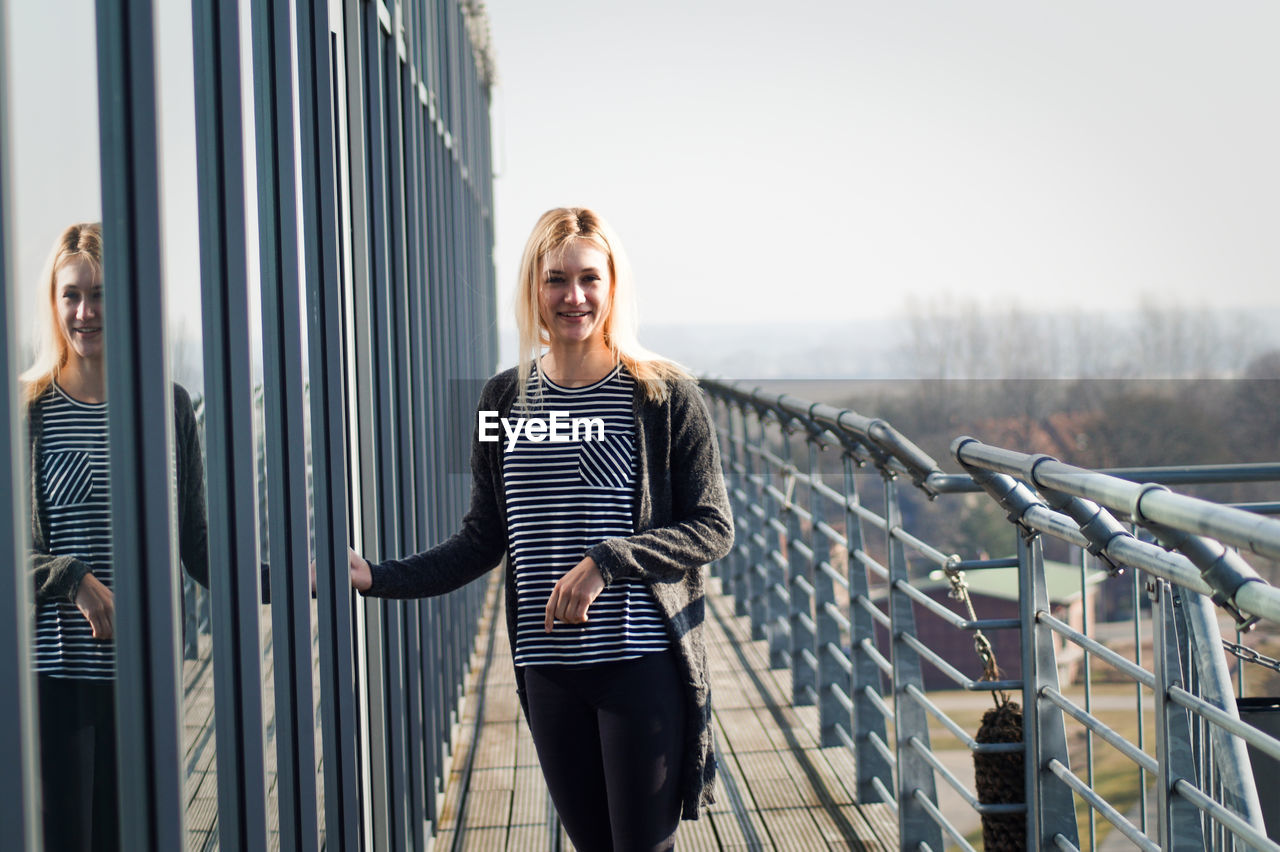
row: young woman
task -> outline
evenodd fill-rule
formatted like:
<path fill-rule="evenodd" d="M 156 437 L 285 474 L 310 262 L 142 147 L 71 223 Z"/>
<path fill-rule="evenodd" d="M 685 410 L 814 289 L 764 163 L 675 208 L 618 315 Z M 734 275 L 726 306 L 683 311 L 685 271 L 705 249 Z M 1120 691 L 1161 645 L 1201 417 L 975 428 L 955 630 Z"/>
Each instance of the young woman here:
<path fill-rule="evenodd" d="M 680 817 L 697 818 L 699 806 L 710 802 L 714 770 L 705 648 L 702 566 L 727 554 L 734 535 L 713 427 L 697 385 L 684 370 L 638 346 L 630 275 L 619 241 L 604 221 L 588 208 L 561 208 L 541 216 L 523 252 L 516 308 L 521 353 L 519 365 L 491 378 L 480 395 L 479 414 L 524 425 L 516 439 L 473 433 L 471 506 L 459 533 L 425 553 L 372 565 L 353 552 L 348 555 L 353 586 L 369 596 L 403 598 L 436 595 L 458 588 L 506 559 L 507 616 L 520 697 L 550 792 L 570 839 L 582 851 L 671 849 Z"/>
<path fill-rule="evenodd" d="M 41 340 L 36 363 L 21 376 L 28 427 L 32 534 L 30 568 L 34 580 L 36 607 L 34 647 L 40 721 L 44 837 L 46 850 L 111 850 L 119 848 L 116 766 L 113 562 L 110 535 L 101 227 L 96 223 L 69 226 L 57 239 L 40 280 Z M 174 385 L 180 555 L 191 577 L 207 587 L 208 565 L 202 458 L 193 408 L 185 389 Z"/>

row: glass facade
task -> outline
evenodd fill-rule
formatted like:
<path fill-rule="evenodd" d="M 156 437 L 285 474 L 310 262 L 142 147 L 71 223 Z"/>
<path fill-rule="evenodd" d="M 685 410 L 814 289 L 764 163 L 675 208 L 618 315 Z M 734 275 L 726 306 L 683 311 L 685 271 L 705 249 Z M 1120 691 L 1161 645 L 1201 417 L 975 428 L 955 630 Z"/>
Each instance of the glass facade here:
<path fill-rule="evenodd" d="M 429 839 L 486 588 L 478 584 L 438 599 L 405 602 L 358 599 L 347 583 L 347 543 L 374 560 L 424 549 L 456 530 L 467 502 L 471 396 L 496 365 L 487 23 L 478 4 L 456 0 L 247 2 L 192 1 L 190 67 L 179 74 L 157 55 L 157 11 L 150 2 L 99 0 L 94 11 L 103 260 L 116 660 L 115 694 L 121 844 L 129 849 L 424 849 Z M 19 328 L 32 325 L 18 298 L 10 139 L 28 129 L 7 120 L 8 98 L 25 80 L 10 63 L 0 71 L 0 314 L 6 323 L 0 365 L 5 382 L 0 414 L 0 534 L 15 566 L 28 563 L 32 480 L 26 467 Z M 41 847 L 37 679 L 31 666 L 32 582 L 25 570 L 0 587 L 0 754 L 9 770 L 0 781 L 0 822 L 19 849 Z M 161 89 L 190 74 L 199 270 L 198 331 L 174 343 L 172 265 L 165 260 L 166 211 Z M 209 564 L 207 591 L 180 572 L 172 380 L 188 384 L 202 429 Z M 197 387 L 173 362 L 187 343 L 198 354 Z"/>

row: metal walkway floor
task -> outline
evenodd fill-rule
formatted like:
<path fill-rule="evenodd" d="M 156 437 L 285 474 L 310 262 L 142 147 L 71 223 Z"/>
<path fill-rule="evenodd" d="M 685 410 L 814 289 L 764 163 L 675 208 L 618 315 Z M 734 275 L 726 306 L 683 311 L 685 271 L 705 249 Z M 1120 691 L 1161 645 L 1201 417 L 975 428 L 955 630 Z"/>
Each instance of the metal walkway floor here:
<path fill-rule="evenodd" d="M 682 822 L 676 841 L 679 850 L 750 850 L 897 849 L 896 821 L 888 806 L 856 806 L 849 791 L 853 776 L 852 758 L 844 748 L 819 748 L 815 740 L 817 708 L 790 708 L 790 673 L 768 668 L 766 643 L 751 641 L 746 619 L 733 616 L 731 601 L 719 595 L 719 580 L 709 581 L 707 638 L 719 763 L 716 805 L 700 820 Z M 526 724 L 519 709 L 500 595 L 493 595 L 486 622 L 482 627 L 468 686 L 468 697 L 433 849 L 565 851 L 573 848 L 556 823 Z"/>

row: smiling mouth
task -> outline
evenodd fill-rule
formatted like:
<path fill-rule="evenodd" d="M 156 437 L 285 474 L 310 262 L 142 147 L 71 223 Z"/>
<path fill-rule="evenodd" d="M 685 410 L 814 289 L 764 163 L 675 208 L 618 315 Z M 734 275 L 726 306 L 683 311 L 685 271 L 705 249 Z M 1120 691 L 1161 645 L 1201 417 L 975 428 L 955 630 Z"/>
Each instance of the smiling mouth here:
<path fill-rule="evenodd" d="M 580 318 L 588 316 L 591 312 L 585 311 L 579 312 L 560 312 L 559 316 L 572 319 Z"/>
<path fill-rule="evenodd" d="M 77 334 L 87 335 L 99 333 L 101 331 L 101 327 L 83 327 L 75 329 Z"/>

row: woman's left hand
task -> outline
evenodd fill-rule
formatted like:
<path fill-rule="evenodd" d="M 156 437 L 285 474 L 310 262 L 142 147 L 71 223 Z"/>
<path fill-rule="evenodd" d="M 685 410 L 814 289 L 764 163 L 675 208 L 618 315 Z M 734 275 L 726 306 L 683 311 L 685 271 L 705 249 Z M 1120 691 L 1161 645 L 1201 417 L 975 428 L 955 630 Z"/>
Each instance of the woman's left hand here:
<path fill-rule="evenodd" d="M 544 631 L 551 634 L 555 620 L 573 624 L 585 623 L 588 619 L 587 611 L 590 605 L 604 588 L 604 582 L 597 565 L 591 557 L 585 557 L 558 581 L 552 591 L 546 607 Z"/>

